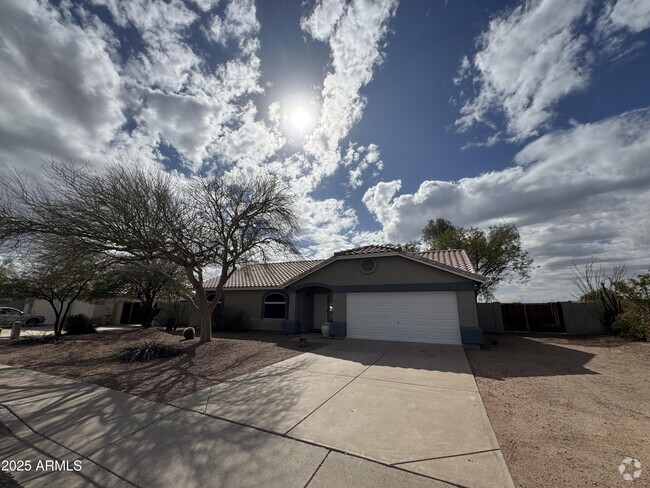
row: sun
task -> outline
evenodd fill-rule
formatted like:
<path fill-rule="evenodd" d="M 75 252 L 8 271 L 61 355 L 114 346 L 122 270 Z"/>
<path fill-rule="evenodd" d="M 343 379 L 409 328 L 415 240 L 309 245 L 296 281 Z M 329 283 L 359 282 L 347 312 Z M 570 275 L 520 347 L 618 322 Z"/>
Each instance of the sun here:
<path fill-rule="evenodd" d="M 302 106 L 297 106 L 288 114 L 288 124 L 292 132 L 299 134 L 305 134 L 314 126 L 314 116 L 308 109 Z"/>
<path fill-rule="evenodd" d="M 307 97 L 295 95 L 287 98 L 281 105 L 282 125 L 283 131 L 288 138 L 296 143 L 300 143 L 315 128 L 318 121 L 319 110 L 315 101 Z"/>

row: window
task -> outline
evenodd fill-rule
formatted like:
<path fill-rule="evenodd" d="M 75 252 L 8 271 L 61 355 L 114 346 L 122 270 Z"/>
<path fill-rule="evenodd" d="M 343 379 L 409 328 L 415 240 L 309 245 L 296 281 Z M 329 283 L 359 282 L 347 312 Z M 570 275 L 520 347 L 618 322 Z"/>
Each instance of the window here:
<path fill-rule="evenodd" d="M 271 293 L 265 296 L 264 303 L 264 311 L 263 318 L 286 318 L 286 297 L 279 293 Z"/>

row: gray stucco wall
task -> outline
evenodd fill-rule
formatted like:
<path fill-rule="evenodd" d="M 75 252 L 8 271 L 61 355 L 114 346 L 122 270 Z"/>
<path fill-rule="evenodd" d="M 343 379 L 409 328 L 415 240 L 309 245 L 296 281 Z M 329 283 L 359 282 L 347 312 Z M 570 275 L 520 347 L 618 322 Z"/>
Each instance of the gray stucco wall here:
<path fill-rule="evenodd" d="M 460 291 L 456 292 L 458 312 L 459 316 L 459 324 L 462 326 L 471 326 L 478 327 L 479 324 L 476 306 L 475 292 L 470 291 Z"/>
<path fill-rule="evenodd" d="M 608 333 L 601 322 L 601 314 L 602 308 L 599 303 L 561 302 L 562 311 L 565 321 L 567 334 L 572 335 L 603 334 Z"/>
<path fill-rule="evenodd" d="M 242 312 L 247 318 L 251 329 L 266 330 L 283 330 L 284 319 L 263 319 L 263 309 L 262 305 L 264 296 L 272 290 L 234 290 L 230 291 L 226 290 L 224 293 L 224 306 L 230 310 Z M 288 300 L 291 301 L 291 296 Z"/>
<path fill-rule="evenodd" d="M 566 328 L 566 335 L 608 334 L 606 330 L 603 326 L 600 320 L 601 306 L 597 303 L 569 302 L 561 302 L 562 312 Z M 478 321 L 479 325 L 484 332 L 495 333 L 504 333 L 503 319 L 501 311 L 501 303 L 497 302 L 493 303 L 477 303 Z"/>
<path fill-rule="evenodd" d="M 480 326 L 485 332 L 496 333 L 500 333 L 504 332 L 503 320 L 501 310 L 501 303 L 497 302 L 493 303 L 478 303 L 477 308 L 478 322 Z"/>
<path fill-rule="evenodd" d="M 377 268 L 372 274 L 363 274 L 359 268 L 359 259 L 348 259 L 336 261 L 291 285 L 295 288 L 312 283 L 321 283 L 333 286 L 370 285 L 427 283 L 461 283 L 471 281 L 466 278 L 459 276 L 398 256 L 376 258 Z"/>

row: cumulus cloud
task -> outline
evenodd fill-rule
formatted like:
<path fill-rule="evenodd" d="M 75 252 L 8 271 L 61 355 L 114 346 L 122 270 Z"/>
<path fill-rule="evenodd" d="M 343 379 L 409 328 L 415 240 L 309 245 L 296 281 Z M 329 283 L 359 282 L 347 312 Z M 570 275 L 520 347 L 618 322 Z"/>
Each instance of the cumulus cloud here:
<path fill-rule="evenodd" d="M 588 0 L 538 0 L 523 4 L 491 21 L 487 30 L 479 39 L 480 51 L 473 57 L 471 70 L 468 58 L 463 58 L 460 70 L 461 76 L 475 77 L 478 81 L 478 92 L 476 96 L 466 101 L 461 110 L 461 116 L 456 122 L 458 129 L 464 130 L 479 122 L 488 123 L 495 110 L 503 113 L 507 121 L 507 131 L 514 140 L 521 140 L 537 134 L 540 127 L 544 127 L 553 116 L 553 108 L 560 99 L 568 94 L 584 88 L 588 81 L 588 68 L 583 58 L 587 37 L 577 32 L 576 24 L 585 15 Z"/>
<path fill-rule="evenodd" d="M 350 143 L 344 157 L 344 163 L 346 167 L 351 167 L 348 174 L 348 185 L 352 188 L 356 189 L 363 185 L 363 175 L 371 168 L 375 168 L 371 175 L 376 177 L 383 168 L 383 162 L 380 158 L 379 147 L 375 144 L 370 144 L 366 147 L 357 145 Z"/>
<path fill-rule="evenodd" d="M 556 273 L 565 278 L 573 260 L 584 261 L 593 255 L 604 263 L 617 261 L 624 258 L 631 267 L 640 270 L 648 266 L 647 248 L 650 242 L 647 230 L 650 226 L 650 215 L 647 211 L 647 203 L 650 199 L 650 109 L 641 109 L 600 121 L 546 134 L 526 146 L 516 155 L 514 165 L 506 169 L 456 181 L 424 181 L 415 192 L 398 195 L 401 185 L 399 180 L 379 183 L 367 191 L 363 200 L 367 207 L 382 225 L 387 241 L 403 241 L 418 238 L 426 221 L 431 218 L 444 217 L 459 225 L 486 225 L 508 220 L 519 226 L 525 245 L 541 267 L 536 273 L 537 285 L 531 289 L 544 289 L 547 297 L 556 293 L 549 279 Z"/>
<path fill-rule="evenodd" d="M 260 25 L 256 16 L 256 8 L 253 0 L 231 0 L 226 7 L 224 19 L 214 16 L 210 26 L 210 34 L 213 39 L 223 45 L 227 45 L 228 41 L 232 40 L 236 41 L 242 53 L 246 55 L 254 53 L 259 46 L 255 36 L 259 33 Z"/>
<path fill-rule="evenodd" d="M 325 78 L 322 91 L 322 107 L 318 125 L 308 138 L 305 147 L 306 152 L 319 160 L 324 175 L 332 174 L 340 162 L 339 143 L 348 133 L 354 124 L 361 119 L 366 102 L 359 90 L 372 80 L 375 68 L 383 61 L 382 51 L 390 20 L 395 13 L 398 3 L 394 0 L 384 0 L 373 2 L 355 0 L 346 5 L 339 1 L 332 0 L 321 2 L 310 15 L 302 20 L 301 25 L 313 38 L 328 42 L 331 52 L 331 70 Z"/>
<path fill-rule="evenodd" d="M 44 157 L 86 159 L 98 155 L 97 146 L 109 143 L 126 119 L 124 113 L 125 107 L 121 97 L 122 86 L 119 69 L 113 62 L 115 40 L 96 17 L 88 15 L 82 25 L 73 23 L 67 14 L 35 1 L 25 0 L 9 0 L 2 3 L 0 18 L 0 101 L 0 164 L 37 170 Z"/>
<path fill-rule="evenodd" d="M 230 0 L 225 7 L 223 19 L 214 13 L 208 14 L 207 19 L 211 18 L 209 39 L 226 47 L 232 39 L 236 47 L 234 57 L 221 63 L 213 71 L 209 71 L 204 60 L 195 50 L 189 39 L 190 30 L 199 28 L 199 17 L 180 0 L 153 5 L 139 0 L 115 3 L 109 0 L 95 0 L 106 3 L 116 22 L 137 27 L 145 47 L 144 51 L 126 61 L 124 81 L 131 89 L 131 106 L 137 126 L 129 137 L 120 137 L 119 149 L 143 157 L 162 158 L 156 147 L 160 144 L 170 145 L 178 154 L 182 163 L 192 171 L 199 171 L 206 161 L 214 162 L 217 155 L 220 164 L 228 166 L 240 163 L 260 162 L 271 154 L 269 147 L 277 148 L 282 145 L 272 128 L 251 118 L 250 96 L 264 92 L 260 82 L 260 60 L 256 53 L 259 47 L 257 36 L 259 29 L 254 2 L 247 0 Z M 208 11 L 211 5 L 203 5 Z"/>

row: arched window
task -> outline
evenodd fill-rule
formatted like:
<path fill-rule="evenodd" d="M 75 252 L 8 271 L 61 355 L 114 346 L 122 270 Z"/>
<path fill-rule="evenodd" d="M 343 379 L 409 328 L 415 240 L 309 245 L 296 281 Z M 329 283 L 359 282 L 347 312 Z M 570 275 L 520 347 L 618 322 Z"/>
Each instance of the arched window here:
<path fill-rule="evenodd" d="M 279 293 L 269 293 L 264 299 L 263 318 L 286 318 L 286 297 Z"/>

